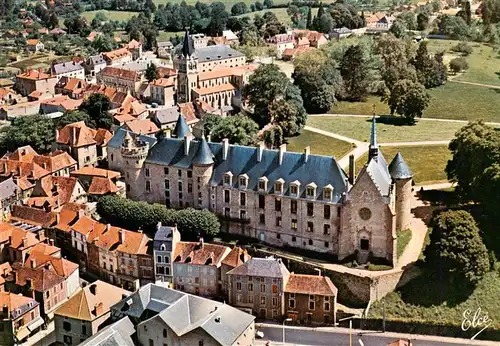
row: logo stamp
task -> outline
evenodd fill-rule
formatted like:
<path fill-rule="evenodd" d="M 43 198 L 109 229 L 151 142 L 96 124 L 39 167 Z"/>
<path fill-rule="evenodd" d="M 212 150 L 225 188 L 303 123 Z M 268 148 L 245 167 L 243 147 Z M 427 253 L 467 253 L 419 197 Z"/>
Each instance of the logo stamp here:
<path fill-rule="evenodd" d="M 483 328 L 477 332 L 474 336 L 470 339 L 473 340 L 482 332 L 489 327 L 490 327 L 493 321 L 489 317 L 487 311 L 483 312 L 479 306 L 478 309 L 473 313 L 470 309 L 466 309 L 463 313 L 463 318 L 461 326 L 462 330 L 465 331 L 469 330 L 471 328 Z"/>

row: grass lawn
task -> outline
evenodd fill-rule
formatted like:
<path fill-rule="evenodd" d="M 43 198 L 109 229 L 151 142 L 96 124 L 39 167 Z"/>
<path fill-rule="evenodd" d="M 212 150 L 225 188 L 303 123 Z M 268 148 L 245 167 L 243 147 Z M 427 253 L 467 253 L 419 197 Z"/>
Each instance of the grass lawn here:
<path fill-rule="evenodd" d="M 287 9 L 285 8 L 272 8 L 274 9 L 258 11 L 247 13 L 236 17 L 246 17 L 251 16 L 252 18 L 257 14 L 261 15 L 262 17 L 265 12 L 269 11 L 274 12 L 280 22 L 286 24 L 290 24 L 291 22 L 290 16 L 287 13 Z M 317 8 L 313 8 L 312 11 L 314 17 L 317 13 Z"/>
<path fill-rule="evenodd" d="M 495 85 L 500 85 L 500 59 L 497 51 L 489 45 L 472 42 L 468 43 L 473 47 L 473 51 L 470 55 L 466 57 L 470 68 L 464 73 L 456 78 L 456 80 Z M 445 50 L 445 62 L 449 62 L 453 57 L 459 56 L 451 49 L 460 42 L 459 41 L 453 40 L 429 40 L 428 47 L 429 52 L 433 53 Z"/>
<path fill-rule="evenodd" d="M 428 146 L 412 146 L 390 147 L 381 147 L 383 155 L 389 163 L 399 151 L 400 151 L 414 175 L 414 180 L 416 184 L 446 182 L 447 180 L 445 169 L 448 160 L 451 159 L 451 153 L 445 145 L 432 145 Z M 359 172 L 368 159 L 368 154 L 365 154 L 356 161 L 356 169 Z"/>
<path fill-rule="evenodd" d="M 169 37 L 174 37 L 177 35 L 182 38 L 183 38 L 185 33 L 184 31 L 176 32 L 159 31 L 157 39 L 157 41 L 161 42 L 162 41 L 167 41 L 171 38 Z"/>
<path fill-rule="evenodd" d="M 494 89 L 485 87 L 448 82 L 444 86 L 428 90 L 431 97 L 431 101 L 429 106 L 424 112 L 424 117 L 431 118 L 466 120 L 482 120 L 494 122 L 500 122 L 500 94 L 500 89 Z M 386 104 L 381 102 L 379 97 L 371 96 L 364 102 L 341 102 L 332 109 L 330 113 L 345 114 L 362 114 L 371 115 L 375 110 L 375 114 L 381 115 L 390 114 L 389 108 Z M 500 59 L 498 62 L 500 67 Z"/>
<path fill-rule="evenodd" d="M 37 54 L 23 60 L 15 62 L 8 66 L 20 69 L 24 71 L 29 68 L 37 69 L 38 68 L 43 68 L 45 69 L 50 67 L 52 61 L 63 61 L 71 58 L 70 57 L 64 56 L 60 56 L 44 54 Z"/>
<path fill-rule="evenodd" d="M 492 324 L 489 328 L 500 329 L 500 298 L 500 280 L 499 269 L 487 273 L 475 288 L 468 287 L 463 283 L 453 284 L 441 281 L 438 276 L 426 273 L 396 291 L 389 294 L 380 301 L 373 304 L 369 312 L 369 318 L 382 318 L 385 304 L 385 315 L 388 320 L 401 321 L 414 321 L 444 323 L 460 326 L 463 319 L 463 314 L 466 309 L 470 309 L 473 314 L 480 307 L 484 313 L 488 312 L 488 317 L 492 320 Z"/>
<path fill-rule="evenodd" d="M 225 5 L 226 6 L 226 10 L 230 13 L 231 8 L 235 3 L 243 1 L 243 2 L 247 4 L 248 8 L 249 8 L 251 4 L 255 3 L 256 0 L 221 0 Z M 183 1 L 181 0 L 153 0 L 155 4 L 166 4 L 167 2 L 176 3 L 180 3 Z M 287 4 L 289 0 L 274 0 L 273 3 L 276 4 Z M 183 0 L 188 4 L 191 5 L 195 5 L 195 4 L 198 0 Z M 208 0 L 199 0 L 200 1 L 200 2 L 209 4 L 213 2 L 214 1 Z"/>
<path fill-rule="evenodd" d="M 411 230 L 403 230 L 405 231 L 401 231 L 397 232 L 397 255 L 398 259 L 401 256 L 412 237 L 412 235 Z"/>
<path fill-rule="evenodd" d="M 287 151 L 303 152 L 306 146 L 310 146 L 312 155 L 313 154 L 330 156 L 334 156 L 339 159 L 345 155 L 351 150 L 353 149 L 351 143 L 350 143 L 309 131 L 303 130 L 299 136 L 295 137 L 287 138 Z"/>
<path fill-rule="evenodd" d="M 81 15 L 83 17 L 90 23 L 97 13 L 101 12 L 102 13 L 110 20 L 128 21 L 133 15 L 138 16 L 140 12 L 118 11 L 97 10 L 99 11 L 90 11 L 82 12 Z"/>
<path fill-rule="evenodd" d="M 455 132 L 463 126 L 463 123 L 424 121 L 417 122 L 416 125 L 397 125 L 379 120 L 377 123 L 377 138 L 380 143 L 389 142 L 433 141 L 434 140 L 451 140 L 454 136 Z M 362 141 L 368 142 L 370 137 L 371 119 L 369 118 L 342 116 L 344 117 L 334 117 L 323 116 L 319 117 L 309 117 L 306 125 L 352 138 Z"/>

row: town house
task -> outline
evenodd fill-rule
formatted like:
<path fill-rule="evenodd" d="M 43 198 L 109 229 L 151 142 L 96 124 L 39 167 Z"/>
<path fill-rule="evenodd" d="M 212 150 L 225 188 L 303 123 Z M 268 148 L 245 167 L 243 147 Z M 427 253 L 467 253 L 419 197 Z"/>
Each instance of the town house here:
<path fill-rule="evenodd" d="M 142 81 L 142 77 L 141 74 L 135 71 L 116 67 L 107 66 L 96 74 L 98 84 L 101 84 L 106 86 L 115 88 L 120 91 L 124 92 L 128 92 L 134 95 L 138 91 Z"/>
<path fill-rule="evenodd" d="M 27 96 L 33 92 L 36 91 L 43 93 L 54 94 L 55 92 L 55 86 L 58 82 L 58 78 L 49 74 L 44 73 L 42 69 L 34 70 L 29 68 L 27 71 L 16 76 L 16 80 L 14 88 L 23 96 Z"/>
<path fill-rule="evenodd" d="M 1 220 L 6 221 L 10 216 L 11 211 L 13 205 L 21 204 L 21 190 L 15 182 L 13 178 L 10 178 L 0 183 L 0 198 Z"/>
<path fill-rule="evenodd" d="M 61 63 L 53 64 L 51 68 L 51 73 L 56 76 L 58 80 L 63 77 L 73 78 L 83 80 L 85 79 L 85 71 L 83 66 L 78 62 L 72 61 L 68 61 L 70 62 L 65 62 Z"/>
<path fill-rule="evenodd" d="M 37 244 L 45 240 L 43 232 L 38 235 L 31 232 L 7 223 L 0 223 L 0 263 L 11 262 L 19 262 L 24 263 L 25 260 L 31 249 Z"/>
<path fill-rule="evenodd" d="M 126 48 L 121 48 L 108 52 L 102 53 L 102 55 L 108 66 L 112 66 L 121 65 L 131 62 L 132 62 L 132 53 Z M 98 72 L 96 72 L 97 76 Z"/>

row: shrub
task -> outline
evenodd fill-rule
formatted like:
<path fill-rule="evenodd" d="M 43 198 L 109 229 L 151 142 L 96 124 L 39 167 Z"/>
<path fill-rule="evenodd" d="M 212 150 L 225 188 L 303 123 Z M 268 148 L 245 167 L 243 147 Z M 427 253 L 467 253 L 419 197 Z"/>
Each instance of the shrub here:
<path fill-rule="evenodd" d="M 455 58 L 450 61 L 449 66 L 451 70 L 455 73 L 461 72 L 462 71 L 468 69 L 468 64 L 466 59 L 462 57 L 458 58 Z"/>
<path fill-rule="evenodd" d="M 457 45 L 452 48 L 453 51 L 458 53 L 462 53 L 464 56 L 468 56 L 469 55 L 473 52 L 473 48 L 466 42 L 459 42 Z"/>

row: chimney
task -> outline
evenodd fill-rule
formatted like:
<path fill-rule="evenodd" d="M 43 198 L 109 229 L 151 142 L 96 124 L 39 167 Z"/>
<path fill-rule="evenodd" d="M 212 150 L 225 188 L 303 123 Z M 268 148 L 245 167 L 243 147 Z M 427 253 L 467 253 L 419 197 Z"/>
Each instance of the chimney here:
<path fill-rule="evenodd" d="M 280 144 L 279 151 L 279 165 L 282 165 L 284 157 L 284 153 L 286 152 L 286 144 L 282 144 L 281 146 Z"/>
<path fill-rule="evenodd" d="M 13 282 L 15 285 L 17 282 L 17 273 L 14 269 L 12 272 Z"/>
<path fill-rule="evenodd" d="M 128 297 L 128 295 L 124 294 L 122 294 L 122 299 L 124 299 Z"/>
<path fill-rule="evenodd" d="M 119 240 L 121 244 L 124 244 L 125 238 L 125 232 L 124 230 L 120 230 L 119 233 Z"/>
<path fill-rule="evenodd" d="M 20 164 L 18 168 L 19 174 L 18 173 L 19 177 L 22 177 L 22 168 Z"/>
<path fill-rule="evenodd" d="M 27 245 L 27 239 L 25 236 L 22 240 L 23 247 L 26 247 Z"/>
<path fill-rule="evenodd" d="M 8 270 L 9 269 L 5 268 L 4 267 L 2 275 L 4 278 L 8 276 Z"/>
<path fill-rule="evenodd" d="M 75 126 L 72 126 L 72 133 L 73 137 L 72 140 L 72 144 L 75 144 L 77 140 L 76 141 L 77 135 L 77 130 Z"/>
<path fill-rule="evenodd" d="M 7 174 L 7 162 L 5 161 L 3 161 L 3 173 Z"/>
<path fill-rule="evenodd" d="M 304 151 L 305 157 L 305 162 L 309 162 L 308 161 L 310 154 L 310 146 L 308 146 L 304 148 L 306 149 Z"/>
<path fill-rule="evenodd" d="M 171 138 L 171 130 L 172 129 L 169 128 L 165 129 L 165 138 Z"/>
<path fill-rule="evenodd" d="M 201 248 L 203 248 L 204 244 L 204 238 L 202 237 L 200 237 L 199 240 Z"/>
<path fill-rule="evenodd" d="M 8 314 L 9 316 L 9 306 L 6 304 L 4 304 L 2 308 L 2 315 L 3 319 L 7 319 L 9 318 Z"/>
<path fill-rule="evenodd" d="M 79 208 L 81 209 L 78 210 L 78 219 L 79 219 L 85 215 L 85 213 L 84 209 Z"/>
<path fill-rule="evenodd" d="M 186 157 L 189 153 L 190 145 L 192 138 L 192 136 L 188 134 L 184 138 L 184 155 L 186 155 Z"/>
<path fill-rule="evenodd" d="M 162 225 L 161 221 L 159 223 L 158 221 L 156 228 L 158 232 L 161 228 L 162 226 Z"/>
<path fill-rule="evenodd" d="M 54 246 L 55 242 L 54 243 L 54 239 L 49 239 L 49 244 L 50 246 Z"/>
<path fill-rule="evenodd" d="M 227 159 L 227 157 L 229 149 L 229 142 L 227 138 L 224 138 L 222 141 L 222 159 L 225 160 Z"/>
<path fill-rule="evenodd" d="M 355 172 L 355 161 L 354 154 L 351 154 L 349 157 L 349 167 L 348 176 L 348 180 L 350 184 L 354 184 Z"/>
<path fill-rule="evenodd" d="M 259 142 L 259 146 L 257 148 L 257 162 L 261 162 L 262 161 L 262 157 L 265 146 L 264 142 Z"/>
<path fill-rule="evenodd" d="M 111 231 L 110 230 L 111 226 L 108 222 L 108 224 L 106 224 L 106 228 L 105 232 Z"/>
<path fill-rule="evenodd" d="M 56 224 L 59 224 L 60 222 L 60 215 L 58 212 L 56 215 Z"/>
<path fill-rule="evenodd" d="M 100 303 L 94 305 L 93 313 L 96 317 L 97 316 L 101 315 L 104 311 L 103 307 L 103 303 L 102 302 L 98 302 Z"/>
<path fill-rule="evenodd" d="M 96 286 L 95 282 L 93 285 L 92 283 L 89 287 L 90 293 L 94 295 L 96 295 L 97 284 Z"/>
<path fill-rule="evenodd" d="M 28 288 L 32 288 L 32 282 L 31 278 L 27 278 L 25 279 L 26 281 L 26 285 Z"/>
<path fill-rule="evenodd" d="M 35 258 L 31 258 L 30 260 L 31 268 L 35 269 L 36 267 L 36 260 Z"/>
<path fill-rule="evenodd" d="M 59 131 L 56 127 L 56 131 L 55 129 L 56 132 L 55 135 L 56 141 L 58 139 L 59 135 Z"/>

